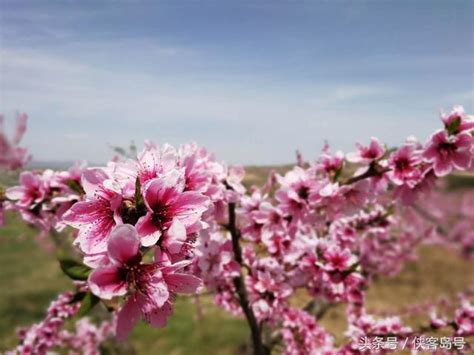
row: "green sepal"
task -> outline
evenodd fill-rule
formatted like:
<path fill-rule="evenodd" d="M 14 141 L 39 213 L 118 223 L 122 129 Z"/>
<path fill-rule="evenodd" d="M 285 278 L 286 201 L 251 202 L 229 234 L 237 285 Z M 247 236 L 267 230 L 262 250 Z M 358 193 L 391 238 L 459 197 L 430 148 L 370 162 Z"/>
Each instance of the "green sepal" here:
<path fill-rule="evenodd" d="M 82 300 L 81 305 L 77 314 L 78 317 L 82 317 L 84 316 L 92 310 L 97 303 L 99 303 L 100 299 L 96 296 L 90 292 L 87 292 Z"/>
<path fill-rule="evenodd" d="M 453 135 L 457 133 L 458 133 L 460 126 L 461 122 L 461 118 L 460 117 L 456 117 L 451 123 L 446 126 L 446 129 L 448 133 L 448 135 Z"/>
<path fill-rule="evenodd" d="M 60 264 L 61 269 L 67 276 L 74 280 L 78 280 L 83 281 L 87 280 L 88 277 L 92 270 L 92 269 L 80 262 L 74 259 L 66 257 L 59 257 L 58 260 Z"/>

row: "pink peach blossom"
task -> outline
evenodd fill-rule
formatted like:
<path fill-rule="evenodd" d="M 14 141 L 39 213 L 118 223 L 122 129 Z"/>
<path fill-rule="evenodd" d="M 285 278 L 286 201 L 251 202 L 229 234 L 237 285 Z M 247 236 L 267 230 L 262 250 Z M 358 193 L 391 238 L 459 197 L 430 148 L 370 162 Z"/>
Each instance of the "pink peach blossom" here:
<path fill-rule="evenodd" d="M 32 173 L 28 171 L 25 171 L 20 174 L 19 182 L 20 180 L 20 186 L 11 187 L 6 190 L 6 197 L 12 200 L 17 201 L 18 206 L 22 207 L 26 207 L 32 205 L 38 204 L 43 201 L 46 193 L 46 189 L 39 176 Z"/>
<path fill-rule="evenodd" d="M 376 137 L 372 137 L 369 146 L 364 146 L 360 144 L 356 145 L 358 151 L 347 154 L 346 158 L 350 162 L 355 163 L 368 164 L 374 161 L 381 159 L 385 153 L 385 148 Z"/>
<path fill-rule="evenodd" d="M 465 112 L 464 108 L 461 106 L 455 106 L 449 114 L 445 113 L 441 113 L 441 119 L 443 122 L 446 129 L 451 131 L 450 134 L 457 134 L 461 132 L 473 130 L 474 128 L 474 119 L 472 116 L 468 116 Z"/>
<path fill-rule="evenodd" d="M 421 161 L 420 153 L 417 150 L 415 145 L 411 144 L 406 144 L 391 154 L 388 160 L 388 166 L 391 170 L 386 174 L 395 185 L 402 185 L 405 183 L 412 185 L 419 181 L 421 173 L 417 166 Z"/>
<path fill-rule="evenodd" d="M 28 117 L 25 113 L 17 113 L 16 118 L 16 125 L 13 139 L 10 141 L 4 131 L 4 116 L 0 114 L 0 168 L 5 168 L 9 170 L 15 170 L 24 167 L 31 157 L 28 153 L 26 148 L 18 146 L 26 130 L 26 128 Z"/>
<path fill-rule="evenodd" d="M 81 182 L 86 195 L 85 201 L 78 202 L 73 205 L 70 210 L 65 213 L 63 219 L 65 223 L 80 230 L 75 242 L 79 245 L 82 251 L 87 254 L 95 254 L 103 252 L 107 249 L 107 240 L 114 226 L 123 222 L 119 214 L 119 210 L 122 200 L 120 189 L 109 177 L 105 171 L 100 169 L 89 169 L 83 173 Z"/>
<path fill-rule="evenodd" d="M 440 130 L 433 135 L 425 147 L 423 154 L 425 161 L 432 163 L 435 174 L 439 177 L 449 174 L 453 169 L 464 170 L 468 169 L 470 167 L 473 156 L 471 151 L 473 144 L 473 138 L 469 133 L 465 132 L 450 137 L 446 131 Z"/>
<path fill-rule="evenodd" d="M 320 156 L 315 165 L 317 171 L 324 172 L 328 174 L 336 174 L 342 169 L 344 162 L 344 155 L 342 151 L 336 151 L 335 153 L 331 153 L 328 143 L 326 143 L 323 148 Z"/>
<path fill-rule="evenodd" d="M 158 179 L 151 179 L 143 188 L 143 195 L 147 210 L 146 215 L 139 219 L 136 225 L 139 234 L 143 245 L 148 246 L 154 245 L 164 233 L 167 241 L 168 247 L 172 253 L 177 253 L 186 239 L 188 233 L 196 232 L 199 228 L 199 221 L 202 214 L 207 208 L 208 198 L 200 193 L 192 191 L 184 191 L 184 182 L 177 171 L 174 171 L 166 177 Z"/>
<path fill-rule="evenodd" d="M 110 299 L 114 297 L 127 295 L 126 302 L 118 313 L 116 334 L 119 339 L 124 340 L 141 316 L 149 323 L 156 327 L 162 327 L 166 325 L 167 318 L 172 314 L 171 296 L 175 293 L 194 293 L 202 282 L 196 277 L 178 271 L 189 265 L 192 261 L 182 261 L 171 265 L 168 260 L 162 258 L 162 254 L 158 249 L 153 263 L 146 264 L 142 262 L 142 256 L 140 252 L 140 240 L 134 227 L 130 225 L 120 225 L 113 230 L 109 239 L 107 249 L 111 264 L 100 266 L 89 275 L 88 283 L 91 290 L 95 295 L 103 299 Z"/>

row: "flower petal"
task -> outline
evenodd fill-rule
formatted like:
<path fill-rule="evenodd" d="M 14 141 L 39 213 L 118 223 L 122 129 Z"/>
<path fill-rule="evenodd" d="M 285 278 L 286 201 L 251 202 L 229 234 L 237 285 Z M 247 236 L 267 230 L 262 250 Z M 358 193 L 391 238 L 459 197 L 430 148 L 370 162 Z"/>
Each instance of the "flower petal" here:
<path fill-rule="evenodd" d="M 108 243 L 107 251 L 111 259 L 115 261 L 120 264 L 126 264 L 137 257 L 139 254 L 140 241 L 137 235 L 137 231 L 133 226 L 128 224 L 124 224 L 116 227 L 112 231 Z"/>
<path fill-rule="evenodd" d="M 170 205 L 176 198 L 178 194 L 176 190 L 172 187 L 166 186 L 163 180 L 157 178 L 149 181 L 145 184 L 144 189 L 143 195 L 145 203 L 149 211 L 152 211 L 161 206 L 166 205 Z"/>
<path fill-rule="evenodd" d="M 126 339 L 133 328 L 140 318 L 141 312 L 139 304 L 136 297 L 132 296 L 128 300 L 120 310 L 117 315 L 116 330 L 116 336 L 118 340 L 122 341 Z"/>
<path fill-rule="evenodd" d="M 193 275 L 176 273 L 177 274 L 172 274 L 164 275 L 164 277 L 169 289 L 173 292 L 178 293 L 195 293 L 201 284 L 201 280 Z"/>
<path fill-rule="evenodd" d="M 434 163 L 434 171 L 436 175 L 436 176 L 441 177 L 448 175 L 452 170 L 452 166 L 451 161 L 445 158 L 440 158 L 442 159 L 437 159 Z"/>
<path fill-rule="evenodd" d="M 140 218 L 135 226 L 139 236 L 140 236 L 140 240 L 143 246 L 151 246 L 155 244 L 159 239 L 161 235 L 161 231 L 157 228 L 153 222 L 152 217 L 152 213 L 148 213 L 148 214 Z"/>
<path fill-rule="evenodd" d="M 38 185 L 38 178 L 32 173 L 28 171 L 25 171 L 21 173 L 19 179 L 21 185 L 30 188 L 36 188 Z"/>
<path fill-rule="evenodd" d="M 87 197 L 93 197 L 94 193 L 97 190 L 104 180 L 108 179 L 107 174 L 101 169 L 88 169 L 83 172 L 81 179 L 81 185 L 86 193 Z"/>
<path fill-rule="evenodd" d="M 194 224 L 201 217 L 202 213 L 206 211 L 208 207 L 208 197 L 196 192 L 191 191 L 187 191 L 179 195 L 174 205 L 174 211 L 181 222 L 186 226 Z"/>
<path fill-rule="evenodd" d="M 149 310 L 151 311 L 144 314 L 145 318 L 145 320 L 153 326 L 156 327 L 162 327 L 166 326 L 167 320 L 172 314 L 173 310 L 170 302 L 166 302 L 162 307 L 151 310 Z"/>
<path fill-rule="evenodd" d="M 472 156 L 470 152 L 466 150 L 467 151 L 463 151 L 457 152 L 458 153 L 453 156 L 453 163 L 456 168 L 460 170 L 464 170 L 469 168 L 471 164 Z"/>
<path fill-rule="evenodd" d="M 184 226 L 176 217 L 168 230 L 166 234 L 167 237 L 165 241 L 165 246 L 168 251 L 173 254 L 176 254 L 180 252 L 185 241 L 187 236 L 186 228 Z"/>
<path fill-rule="evenodd" d="M 13 200 L 19 200 L 23 198 L 24 195 L 25 197 L 25 191 L 23 187 L 19 186 L 15 186 L 7 189 L 5 194 L 8 199 Z"/>
<path fill-rule="evenodd" d="M 88 280 L 88 284 L 90 288 L 91 292 L 100 298 L 105 299 L 111 299 L 112 297 L 125 295 L 127 291 L 127 282 L 120 277 L 119 269 L 115 266 L 108 266 L 106 267 L 101 267 L 94 270 L 90 275 Z"/>
<path fill-rule="evenodd" d="M 149 303 L 149 307 L 162 307 L 169 298 L 170 294 L 167 285 L 164 281 L 160 272 L 159 276 L 152 279 L 152 283 L 151 288 L 147 295 L 153 301 Z"/>

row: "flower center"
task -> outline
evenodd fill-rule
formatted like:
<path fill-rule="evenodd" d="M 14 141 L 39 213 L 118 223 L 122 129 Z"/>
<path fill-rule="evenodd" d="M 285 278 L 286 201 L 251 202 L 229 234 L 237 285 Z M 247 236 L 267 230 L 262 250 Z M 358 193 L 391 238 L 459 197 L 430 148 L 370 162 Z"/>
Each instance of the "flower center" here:
<path fill-rule="evenodd" d="M 302 199 L 307 200 L 309 196 L 309 188 L 306 186 L 301 186 L 298 191 L 298 196 Z"/>
<path fill-rule="evenodd" d="M 142 206 L 136 206 L 133 202 L 129 200 L 124 200 L 120 208 L 120 213 L 122 217 L 123 223 L 128 224 L 135 225 L 140 217 L 144 216 L 146 214 L 146 210 L 144 205 Z"/>
<path fill-rule="evenodd" d="M 130 289 L 133 291 L 137 291 L 145 295 L 148 294 L 152 279 L 158 269 L 158 265 L 154 264 L 137 264 L 120 269 L 121 275 L 126 279 Z"/>
<path fill-rule="evenodd" d="M 168 226 L 168 225 L 172 218 L 171 217 L 169 206 L 160 204 L 160 205 L 155 206 L 153 209 L 152 221 L 154 225 L 161 229 L 163 229 Z"/>
<path fill-rule="evenodd" d="M 404 158 L 399 158 L 401 159 L 396 160 L 395 164 L 396 170 L 401 171 L 406 171 L 410 167 L 410 163 L 408 159 Z"/>
<path fill-rule="evenodd" d="M 452 154 L 457 150 L 457 146 L 455 144 L 448 142 L 442 142 L 444 143 L 440 143 L 438 147 L 439 153 L 443 156 L 448 156 Z"/>

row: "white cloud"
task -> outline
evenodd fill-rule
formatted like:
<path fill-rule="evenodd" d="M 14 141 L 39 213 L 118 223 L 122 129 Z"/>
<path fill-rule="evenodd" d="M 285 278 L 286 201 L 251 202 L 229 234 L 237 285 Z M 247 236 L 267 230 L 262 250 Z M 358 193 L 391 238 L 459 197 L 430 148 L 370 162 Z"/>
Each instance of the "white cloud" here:
<path fill-rule="evenodd" d="M 405 121 L 399 111 L 389 111 L 396 105 L 386 100 L 400 93 L 397 89 L 386 85 L 359 83 L 332 83 L 322 82 L 317 85 L 297 85 L 289 83 L 287 87 L 265 86 L 257 81 L 233 82 L 230 73 L 225 84 L 212 77 L 205 81 L 173 72 L 168 77 L 150 69 L 111 64 L 107 69 L 75 58 L 80 55 L 73 51 L 61 55 L 33 49 L 1 48 L 1 87 L 0 104 L 7 113 L 19 109 L 30 113 L 31 129 L 26 139 L 35 156 L 40 160 L 53 159 L 67 160 L 84 158 L 93 161 L 104 160 L 111 155 L 107 144 L 122 145 L 133 139 L 138 143 L 147 138 L 178 144 L 195 139 L 229 161 L 251 163 L 281 163 L 293 158 L 294 149 L 298 147 L 314 156 L 325 138 L 348 150 L 349 144 L 376 134 L 393 141 L 413 133 L 422 136 L 426 129 L 425 118 L 433 115 L 429 110 L 415 122 Z M 119 48 L 109 45 L 108 56 L 127 55 Z M 97 49 L 100 43 L 82 43 L 79 47 L 84 51 Z M 53 137 L 55 144 L 44 144 L 49 135 Z M 179 56 L 179 51 L 170 50 L 166 55 Z"/>
<path fill-rule="evenodd" d="M 337 105 L 356 98 L 382 95 L 390 91 L 386 88 L 365 85 L 313 86 L 303 88 L 301 96 L 276 88 L 258 90 L 221 84 L 217 82 L 205 83 L 177 76 L 174 80 L 161 80 L 159 76 L 136 71 L 132 72 L 115 68 L 105 70 L 83 64 L 68 59 L 27 50 L 3 49 L 1 54 L 2 58 L 2 106 L 8 110 L 18 107 L 40 111 L 44 108 L 54 107 L 57 114 L 76 117 L 103 117 L 115 121 L 132 117 L 139 122 L 149 122 L 168 119 L 181 120 L 231 121 L 235 122 L 274 119 L 292 113 L 301 113 L 306 110 L 313 110 L 330 105 Z"/>

